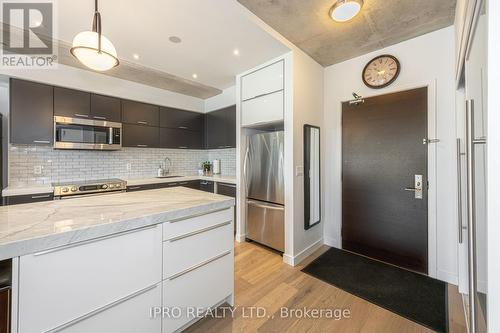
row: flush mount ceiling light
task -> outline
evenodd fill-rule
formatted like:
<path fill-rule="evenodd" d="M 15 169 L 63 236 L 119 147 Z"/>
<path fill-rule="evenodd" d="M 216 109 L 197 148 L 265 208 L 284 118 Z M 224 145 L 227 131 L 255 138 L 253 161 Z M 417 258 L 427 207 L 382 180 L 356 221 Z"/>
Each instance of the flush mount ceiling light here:
<path fill-rule="evenodd" d="M 98 0 L 95 0 L 95 9 L 92 26 L 92 31 L 85 31 L 81 32 L 74 37 L 72 47 L 70 50 L 71 54 L 83 64 L 91 69 L 98 71 L 105 71 L 110 69 L 119 65 L 119 61 L 117 57 L 117 53 L 115 48 L 109 39 L 102 35 L 101 17 L 98 8 Z"/>
<path fill-rule="evenodd" d="M 331 18 L 335 21 L 340 22 L 346 22 L 350 20 L 356 16 L 360 11 L 364 3 L 364 0 L 337 0 L 335 4 L 331 8 L 329 13 Z"/>

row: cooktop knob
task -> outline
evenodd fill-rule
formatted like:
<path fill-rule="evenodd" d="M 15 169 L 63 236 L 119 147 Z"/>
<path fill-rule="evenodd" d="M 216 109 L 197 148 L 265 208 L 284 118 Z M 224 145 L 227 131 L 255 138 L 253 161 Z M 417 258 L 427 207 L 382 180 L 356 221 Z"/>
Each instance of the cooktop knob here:
<path fill-rule="evenodd" d="M 72 192 L 75 192 L 79 189 L 75 186 L 73 186 L 71 189 Z"/>
<path fill-rule="evenodd" d="M 114 184 L 110 184 L 109 187 L 111 189 L 112 189 L 116 186 Z"/>
<path fill-rule="evenodd" d="M 67 193 L 69 190 L 69 188 L 67 187 L 63 187 L 62 190 L 63 193 Z"/>
<path fill-rule="evenodd" d="M 102 184 L 102 189 L 107 189 L 108 187 L 107 183 L 106 185 L 105 183 L 103 186 Z"/>

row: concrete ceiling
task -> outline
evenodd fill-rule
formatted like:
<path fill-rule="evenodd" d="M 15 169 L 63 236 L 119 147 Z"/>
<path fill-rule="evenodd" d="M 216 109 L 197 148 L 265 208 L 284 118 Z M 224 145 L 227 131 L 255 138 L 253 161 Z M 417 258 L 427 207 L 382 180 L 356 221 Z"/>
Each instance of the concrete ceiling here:
<path fill-rule="evenodd" d="M 198 97 L 205 98 L 218 94 L 221 90 L 235 84 L 235 75 L 245 71 L 289 51 L 286 47 L 252 22 L 246 13 L 246 9 L 234 0 L 101 0 L 98 5 L 102 18 L 103 34 L 113 42 L 123 65 L 105 74 L 132 80 L 140 80 L 144 83 Z M 94 1 L 85 0 L 56 1 L 58 14 L 56 22 L 57 30 L 54 37 L 59 40 L 63 46 L 70 44 L 73 38 L 78 32 L 90 29 L 92 18 Z M 79 66 L 64 53 L 61 62 L 71 65 Z M 172 36 L 177 36 L 182 39 L 182 43 L 172 43 L 168 38 Z M 149 75 L 137 77 L 143 70 Z M 235 49 L 239 50 L 239 56 L 232 54 Z M 139 59 L 134 59 L 134 54 L 139 55 Z M 151 73 L 154 76 L 148 84 Z M 191 76 L 196 73 L 197 79 Z"/>
<path fill-rule="evenodd" d="M 329 16 L 329 10 L 336 0 L 237 0 L 266 23 L 308 54 L 324 67 L 347 60 L 418 36 L 453 24 L 456 4 L 456 0 L 365 0 L 361 13 L 352 20 L 345 23 L 334 22 Z"/>

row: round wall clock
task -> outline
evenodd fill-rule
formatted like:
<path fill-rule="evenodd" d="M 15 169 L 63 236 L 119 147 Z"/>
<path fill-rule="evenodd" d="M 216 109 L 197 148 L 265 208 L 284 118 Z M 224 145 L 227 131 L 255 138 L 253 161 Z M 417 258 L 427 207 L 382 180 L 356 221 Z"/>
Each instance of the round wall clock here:
<path fill-rule="evenodd" d="M 401 67 L 398 59 L 391 55 L 381 55 L 376 57 L 366 64 L 363 70 L 362 75 L 362 79 L 365 85 L 369 87 L 374 89 L 378 89 L 386 87 L 394 82 L 397 78 L 400 72 Z"/>

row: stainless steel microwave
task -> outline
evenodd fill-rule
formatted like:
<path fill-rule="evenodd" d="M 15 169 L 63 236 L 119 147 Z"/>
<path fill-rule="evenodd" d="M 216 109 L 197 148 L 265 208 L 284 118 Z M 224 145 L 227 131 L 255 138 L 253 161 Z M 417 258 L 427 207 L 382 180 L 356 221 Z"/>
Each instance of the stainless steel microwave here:
<path fill-rule="evenodd" d="M 115 122 L 67 117 L 54 116 L 54 149 L 70 149 L 93 150 L 120 150 L 122 146 L 122 124 Z"/>

